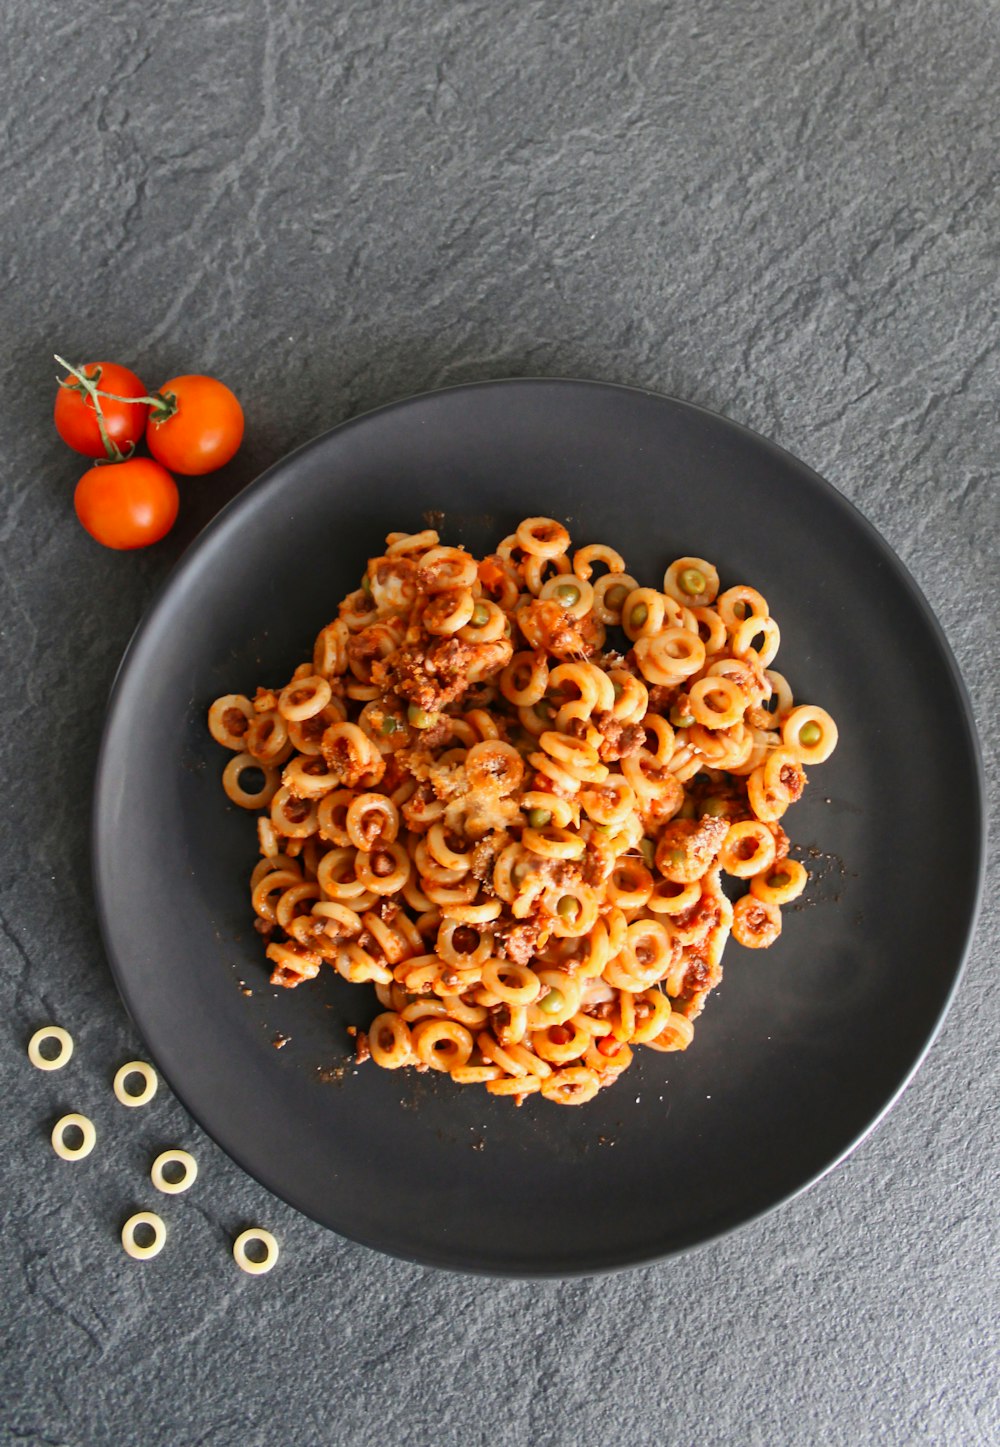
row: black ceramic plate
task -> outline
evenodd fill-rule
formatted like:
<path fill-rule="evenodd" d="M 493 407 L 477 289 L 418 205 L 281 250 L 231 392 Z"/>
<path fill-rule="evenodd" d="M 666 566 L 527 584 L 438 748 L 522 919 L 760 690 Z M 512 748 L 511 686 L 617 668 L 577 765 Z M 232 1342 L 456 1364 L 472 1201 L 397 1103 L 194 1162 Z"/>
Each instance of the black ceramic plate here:
<path fill-rule="evenodd" d="M 813 1181 L 851 1150 L 894 1100 L 926 1051 L 954 988 L 973 927 L 981 870 L 982 818 L 978 756 L 967 700 L 939 627 L 909 576 L 872 527 L 831 487 L 778 447 L 718 416 L 660 396 L 600 384 L 528 380 L 454 389 L 388 407 L 329 432 L 277 465 L 224 510 L 187 553 L 132 642 L 114 689 L 96 786 L 96 894 L 117 985 L 158 1066 L 195 1117 L 234 1158 L 275 1193 L 344 1236 L 422 1263 L 517 1275 L 590 1273 L 678 1252 L 752 1219 Z M 689 552 L 715 560 L 725 584 L 746 580 L 764 593 L 783 632 L 778 662 L 801 700 L 822 703 L 838 720 L 841 742 L 789 819 L 814 871 L 803 907 L 788 910 L 779 944 L 765 953 L 728 945 L 724 983 L 711 998 L 685 1055 L 637 1051 L 638 1065 L 583 1109 L 564 1109 L 532 1097 L 521 1107 L 438 1077 L 339 1067 L 349 1053 L 345 1026 L 375 1014 L 373 994 L 332 975 L 293 991 L 271 990 L 249 914 L 246 879 L 256 856 L 253 817 L 228 806 L 219 783 L 225 757 L 206 732 L 205 709 L 216 695 L 284 681 L 391 529 L 418 529 L 433 510 L 446 540 L 486 551 L 529 513 L 562 517 L 578 542 L 605 540 L 623 553 L 633 574 L 656 587 L 669 560 Z"/>

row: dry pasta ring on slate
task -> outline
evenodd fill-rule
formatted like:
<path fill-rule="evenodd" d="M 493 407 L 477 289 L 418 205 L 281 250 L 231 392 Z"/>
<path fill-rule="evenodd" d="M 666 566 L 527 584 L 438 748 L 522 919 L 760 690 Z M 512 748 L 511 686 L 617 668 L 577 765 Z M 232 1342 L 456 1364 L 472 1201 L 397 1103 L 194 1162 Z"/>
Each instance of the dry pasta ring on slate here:
<path fill-rule="evenodd" d="M 166 1227 L 163 1221 L 156 1213 L 149 1211 L 141 1211 L 134 1214 L 124 1223 L 121 1233 L 122 1245 L 127 1254 L 137 1260 L 149 1259 L 157 1255 L 162 1250 L 166 1237 Z M 140 1245 L 135 1238 L 136 1229 L 142 1226 L 149 1227 L 153 1232 L 153 1240 L 144 1245 Z"/>
<path fill-rule="evenodd" d="M 28 1058 L 35 1067 L 44 1071 L 51 1071 L 60 1069 L 68 1063 L 73 1054 L 74 1044 L 72 1036 L 62 1027 L 50 1025 L 36 1031 L 29 1042 L 27 1050 Z M 51 1058 L 41 1055 L 41 1046 L 48 1040 L 53 1040 L 59 1043 L 59 1053 Z"/>
<path fill-rule="evenodd" d="M 251 1228 L 239 1233 L 233 1244 L 233 1257 L 244 1272 L 255 1275 L 264 1274 L 272 1269 L 278 1259 L 279 1247 L 276 1239 L 270 1232 L 259 1228 Z M 247 1254 L 246 1247 L 252 1243 L 258 1243 L 265 1248 L 266 1255 L 259 1261 L 252 1260 Z"/>
<path fill-rule="evenodd" d="M 53 1149 L 60 1158 L 69 1161 L 81 1160 L 90 1154 L 96 1142 L 96 1131 L 91 1119 L 79 1113 L 69 1113 L 60 1118 L 53 1127 L 51 1138 Z M 75 1127 L 81 1132 L 82 1140 L 78 1146 L 72 1147 L 67 1144 L 64 1138 L 66 1130 Z"/>
<path fill-rule="evenodd" d="M 154 1069 L 146 1062 L 135 1060 L 121 1066 L 114 1077 L 114 1092 L 120 1103 L 131 1108 L 147 1104 L 155 1096 L 158 1085 L 158 1078 Z M 131 1094 L 126 1088 L 126 1080 L 133 1074 L 139 1074 L 144 1080 L 143 1089 L 137 1094 Z"/>
<path fill-rule="evenodd" d="M 155 1188 L 165 1194 L 179 1194 L 187 1190 L 194 1182 L 198 1173 L 198 1167 L 195 1158 L 188 1152 L 178 1148 L 172 1148 L 161 1152 L 154 1161 L 151 1170 L 151 1181 Z M 171 1165 L 183 1167 L 183 1174 L 178 1180 L 169 1180 L 164 1173 L 165 1169 Z"/>

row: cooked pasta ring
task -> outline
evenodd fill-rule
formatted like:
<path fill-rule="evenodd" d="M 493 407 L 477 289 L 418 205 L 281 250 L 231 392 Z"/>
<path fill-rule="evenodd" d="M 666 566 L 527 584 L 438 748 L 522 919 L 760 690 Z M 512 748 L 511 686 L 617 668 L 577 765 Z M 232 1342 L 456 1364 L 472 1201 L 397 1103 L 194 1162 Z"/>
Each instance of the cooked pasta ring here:
<path fill-rule="evenodd" d="M 278 770 L 246 752 L 233 755 L 224 770 L 222 778 L 224 790 L 231 802 L 247 810 L 258 809 L 269 803 L 278 790 L 280 779 Z M 257 792 L 251 792 L 243 788 L 241 780 L 243 773 L 257 769 L 263 776 L 263 782 Z"/>
<path fill-rule="evenodd" d="M 96 1131 L 92 1121 L 86 1116 L 75 1112 L 64 1115 L 55 1123 L 51 1135 L 51 1143 L 54 1151 L 62 1160 L 75 1161 L 83 1159 L 91 1153 L 96 1142 Z M 67 1144 L 64 1138 L 65 1132 L 73 1127 L 79 1130 L 82 1138 L 78 1146 L 72 1147 Z"/>
<path fill-rule="evenodd" d="M 42 1027 L 35 1032 L 28 1043 L 27 1052 L 29 1060 L 38 1070 L 53 1071 L 63 1068 L 71 1059 L 74 1048 L 74 1041 L 69 1032 L 61 1027 L 53 1025 Z M 48 1058 L 41 1054 L 41 1046 L 48 1040 L 55 1040 L 59 1046 L 59 1054 Z"/>
<path fill-rule="evenodd" d="M 144 1061 L 134 1060 L 120 1066 L 114 1077 L 113 1087 L 116 1098 L 126 1107 L 133 1108 L 147 1104 L 155 1096 L 158 1086 L 158 1077 L 153 1067 Z M 142 1077 L 144 1083 L 141 1091 L 135 1095 L 126 1090 L 126 1082 L 129 1077 L 136 1074 Z"/>
<path fill-rule="evenodd" d="M 237 1236 L 233 1244 L 233 1256 L 240 1269 L 250 1275 L 262 1275 L 270 1271 L 276 1263 L 279 1255 L 279 1245 L 273 1234 L 261 1228 L 248 1228 Z M 247 1247 L 252 1243 L 257 1243 L 265 1248 L 265 1254 L 262 1260 L 254 1261 L 247 1255 Z"/>
<path fill-rule="evenodd" d="M 149 1259 L 159 1254 L 166 1240 L 166 1227 L 161 1217 L 151 1211 L 144 1210 L 133 1214 L 122 1226 L 121 1239 L 124 1250 L 133 1259 L 142 1260 Z M 143 1226 L 147 1227 L 154 1232 L 152 1241 L 144 1245 L 140 1245 L 135 1238 L 136 1229 Z"/>
<path fill-rule="evenodd" d="M 153 1162 L 151 1169 L 151 1181 L 155 1188 L 165 1194 L 171 1195 L 183 1193 L 193 1185 L 198 1173 L 197 1160 L 188 1152 L 178 1148 L 170 1148 L 160 1153 Z M 182 1166 L 184 1173 L 179 1179 L 173 1181 L 166 1179 L 165 1170 L 172 1165 Z"/>

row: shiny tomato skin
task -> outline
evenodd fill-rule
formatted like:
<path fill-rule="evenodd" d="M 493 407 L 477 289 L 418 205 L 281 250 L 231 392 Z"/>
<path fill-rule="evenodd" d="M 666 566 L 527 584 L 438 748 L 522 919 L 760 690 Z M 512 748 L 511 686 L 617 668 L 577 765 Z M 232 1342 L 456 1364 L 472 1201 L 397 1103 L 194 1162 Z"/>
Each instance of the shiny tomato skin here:
<path fill-rule="evenodd" d="M 164 421 L 157 421 L 155 411 L 150 415 L 146 430 L 147 446 L 154 457 L 173 472 L 191 476 L 204 474 L 220 468 L 234 456 L 243 438 L 244 420 L 241 404 L 227 386 L 213 377 L 191 374 L 173 378 L 158 389 L 159 395 L 176 399 L 177 411 Z"/>
<path fill-rule="evenodd" d="M 81 477 L 74 493 L 74 504 L 78 518 L 88 533 L 104 546 L 118 550 L 129 550 L 145 547 L 158 541 L 170 531 L 178 513 L 179 495 L 175 481 L 168 471 L 157 462 L 140 456 L 120 463 L 95 466 Z"/>
<path fill-rule="evenodd" d="M 92 399 L 61 385 L 57 392 L 54 413 L 55 426 L 61 438 L 74 450 L 92 458 L 105 458 L 106 452 L 99 429 Z M 102 398 L 102 411 L 109 436 L 122 452 L 126 452 L 143 437 L 149 409 L 145 403 L 121 403 Z M 127 368 L 111 362 L 87 363 L 81 370 L 91 380 L 99 367 L 100 371 L 99 389 L 127 397 L 145 397 L 146 387 L 136 374 Z M 67 376 L 66 380 L 72 384 L 74 378 Z"/>

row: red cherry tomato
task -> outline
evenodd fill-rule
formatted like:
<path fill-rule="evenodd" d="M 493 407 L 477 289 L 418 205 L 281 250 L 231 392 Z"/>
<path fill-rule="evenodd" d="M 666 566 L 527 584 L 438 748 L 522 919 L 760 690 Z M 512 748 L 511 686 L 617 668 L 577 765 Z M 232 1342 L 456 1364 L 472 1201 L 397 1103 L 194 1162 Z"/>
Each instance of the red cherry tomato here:
<path fill-rule="evenodd" d="M 73 449 L 89 457 L 103 458 L 107 455 L 97 421 L 93 400 L 73 377 L 67 376 L 57 392 L 54 413 L 55 426 L 62 439 Z M 123 453 L 128 452 L 143 436 L 149 409 L 145 403 L 120 402 L 101 398 L 102 411 L 109 436 Z M 129 369 L 110 362 L 85 364 L 80 370 L 89 378 L 97 382 L 100 390 L 126 397 L 145 397 L 146 389 L 139 377 Z"/>
<path fill-rule="evenodd" d="M 80 478 L 73 496 L 78 518 L 88 533 L 105 546 L 119 550 L 142 548 L 158 541 L 168 533 L 176 519 L 179 503 L 178 489 L 172 476 L 158 462 L 140 457 L 92 468 Z"/>
<path fill-rule="evenodd" d="M 234 456 L 242 440 L 244 428 L 243 412 L 237 398 L 224 384 L 213 378 L 200 375 L 185 375 L 170 380 L 157 390 L 166 400 L 170 414 L 161 420 L 157 408 L 150 414 L 146 430 L 146 440 L 151 454 L 172 471 L 186 475 L 200 475 L 219 469 Z"/>

